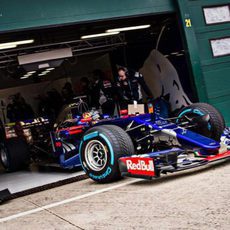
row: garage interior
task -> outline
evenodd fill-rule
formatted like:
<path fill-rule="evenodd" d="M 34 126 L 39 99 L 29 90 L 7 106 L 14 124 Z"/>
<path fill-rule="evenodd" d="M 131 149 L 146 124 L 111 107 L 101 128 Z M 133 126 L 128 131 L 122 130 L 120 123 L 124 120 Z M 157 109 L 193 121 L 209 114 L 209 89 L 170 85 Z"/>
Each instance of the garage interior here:
<path fill-rule="evenodd" d="M 161 14 L 157 15 L 150 15 L 139 17 L 133 17 L 121 18 L 116 20 L 98 21 L 81 24 L 73 24 L 13 32 L 1 34 L 0 43 L 5 43 L 17 41 L 24 41 L 33 40 L 33 42 L 26 44 L 21 44 L 14 48 L 4 49 L 0 50 L 0 73 L 1 83 L 0 87 L 1 109 L 1 118 L 5 123 L 9 122 L 6 112 L 10 96 L 19 92 L 24 97 L 26 102 L 31 105 L 36 115 L 38 111 L 38 95 L 44 95 L 50 90 L 54 88 L 60 93 L 66 82 L 71 82 L 75 95 L 81 95 L 80 78 L 87 77 L 91 82 L 93 79 L 93 71 L 100 68 L 112 81 L 116 81 L 117 73 L 116 74 L 117 66 L 127 67 L 136 71 L 140 70 L 152 50 L 157 48 L 173 65 L 177 71 L 184 90 L 186 94 L 191 101 L 196 102 L 197 98 L 193 80 L 190 74 L 186 51 L 184 47 L 184 43 L 176 14 Z M 44 172 L 33 166 L 29 171 L 16 172 L 12 174 L 0 172 L 0 190 L 14 186 L 14 192 L 18 192 L 33 187 L 44 185 L 44 181 L 37 178 L 44 177 Z M 18 60 L 18 56 L 50 52 L 61 49 L 70 49 L 73 55 L 53 60 L 47 60 L 39 62 L 35 62 L 24 65 L 19 65 Z M 107 30 L 116 28 L 133 27 L 141 25 L 151 25 L 143 29 L 135 29 L 121 32 L 113 35 L 86 39 L 81 36 L 104 33 Z M 76 176 L 76 172 L 66 172 L 54 170 L 52 179 L 45 182 L 50 183 L 61 180 L 62 178 L 66 179 L 66 173 L 71 177 Z M 21 186 L 20 182 L 27 180 L 26 187 Z M 52 176 L 52 169 L 48 174 Z M 18 180 L 19 176 L 22 180 Z"/>

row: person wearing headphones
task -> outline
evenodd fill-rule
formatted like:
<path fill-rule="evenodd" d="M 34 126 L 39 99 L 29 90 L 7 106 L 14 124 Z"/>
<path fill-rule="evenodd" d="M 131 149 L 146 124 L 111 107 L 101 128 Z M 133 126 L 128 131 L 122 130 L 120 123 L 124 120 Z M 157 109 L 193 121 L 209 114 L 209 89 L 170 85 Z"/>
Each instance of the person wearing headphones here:
<path fill-rule="evenodd" d="M 143 102 L 143 96 L 141 90 L 142 89 L 146 94 L 148 98 L 153 98 L 153 96 L 150 90 L 146 84 L 142 74 L 138 72 L 127 70 L 123 67 L 119 67 L 121 68 L 118 68 L 118 80 L 116 85 L 118 90 L 118 93 L 122 100 L 120 104 L 121 109 L 123 109 L 127 108 L 128 104 L 133 104 L 135 100 L 137 104 L 142 104 Z"/>

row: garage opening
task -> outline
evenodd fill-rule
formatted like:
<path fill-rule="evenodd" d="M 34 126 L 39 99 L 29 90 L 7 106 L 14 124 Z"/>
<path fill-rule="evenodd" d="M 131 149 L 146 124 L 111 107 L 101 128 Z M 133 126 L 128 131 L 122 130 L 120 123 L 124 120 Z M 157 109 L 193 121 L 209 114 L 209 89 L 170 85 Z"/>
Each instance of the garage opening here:
<path fill-rule="evenodd" d="M 71 81 L 74 89 L 77 95 L 81 93 L 79 81 L 82 77 L 92 78 L 93 69 L 101 69 L 115 81 L 117 76 L 116 66 L 123 66 L 138 71 L 143 67 L 152 50 L 157 48 L 159 52 L 169 59 L 177 71 L 184 90 L 190 100 L 196 100 L 196 96 L 194 91 L 189 89 L 193 88 L 193 83 L 189 73 L 186 56 L 176 14 L 167 15 L 149 16 L 91 23 L 42 29 L 29 31 L 17 32 L 1 35 L 1 43 L 16 41 L 35 40 L 32 44 L 19 45 L 17 48 L 0 50 L 1 76 L 1 97 L 4 105 L 4 100 L 18 90 L 23 92 L 22 88 L 15 89 L 15 87 L 26 86 L 29 90 L 25 96 L 29 103 L 36 107 L 36 102 L 34 99 L 37 93 L 35 89 L 40 93 L 44 93 L 55 84 L 60 88 L 65 81 Z M 58 60 L 41 61 L 37 63 L 31 60 L 31 64 L 18 65 L 18 57 L 30 54 L 42 53 L 71 47 L 72 57 L 61 58 Z M 84 39 L 80 38 L 85 35 L 102 33 L 109 29 L 129 27 L 140 25 L 151 25 L 144 29 L 133 29 L 109 36 Z M 40 91 L 39 83 L 45 86 Z"/>
<path fill-rule="evenodd" d="M 63 109 L 64 104 L 68 104 L 68 95 L 64 95 L 69 86 L 73 97 L 81 96 L 87 94 L 88 86 L 92 86 L 95 80 L 95 70 L 99 70 L 112 82 L 117 82 L 117 72 L 118 66 L 142 73 L 146 83 L 152 92 L 154 98 L 163 97 L 170 105 L 171 112 L 175 112 L 182 107 L 197 99 L 186 56 L 186 50 L 183 45 L 183 40 L 180 30 L 177 16 L 173 14 L 165 14 L 163 15 L 150 15 L 130 18 L 122 18 L 114 20 L 100 21 L 81 24 L 66 25 L 15 32 L 1 35 L 1 44 L 17 41 L 21 41 L 14 47 L 0 48 L 0 71 L 1 81 L 0 88 L 1 110 L 1 118 L 9 139 L 12 135 L 10 127 L 18 120 L 32 119 L 43 116 L 50 116 L 50 110 L 55 111 L 53 119 L 56 119 Z M 15 99 L 23 100 L 28 105 L 27 114 L 22 117 L 22 111 L 17 119 L 11 113 L 11 105 Z M 6 188 L 6 180 L 8 180 L 7 186 L 10 186 L 8 177 L 1 173 L 0 190 Z M 116 28 L 124 28 L 117 32 L 111 32 L 110 36 L 98 35 Z M 45 158 L 48 163 L 52 162 L 52 149 L 50 148 Z M 44 152 L 40 144 L 41 156 L 43 161 Z M 54 163 L 60 166 L 57 156 Z M 53 174 L 51 169 L 48 174 Z M 96 106 L 91 103 L 91 107 Z M 99 36 L 90 36 L 96 34 Z M 48 99 L 49 103 L 46 109 Z M 142 28 L 138 28 L 141 24 Z"/>

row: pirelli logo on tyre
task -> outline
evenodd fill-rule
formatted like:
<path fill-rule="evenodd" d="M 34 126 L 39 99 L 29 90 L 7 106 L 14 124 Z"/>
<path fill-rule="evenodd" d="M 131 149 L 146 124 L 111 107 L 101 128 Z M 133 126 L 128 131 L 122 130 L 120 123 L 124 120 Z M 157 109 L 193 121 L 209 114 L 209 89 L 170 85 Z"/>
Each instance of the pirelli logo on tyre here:
<path fill-rule="evenodd" d="M 150 176 L 155 176 L 154 163 L 152 158 L 145 158 L 135 157 L 132 157 L 128 158 L 123 158 L 122 160 L 126 165 L 128 173 L 135 175 Z"/>

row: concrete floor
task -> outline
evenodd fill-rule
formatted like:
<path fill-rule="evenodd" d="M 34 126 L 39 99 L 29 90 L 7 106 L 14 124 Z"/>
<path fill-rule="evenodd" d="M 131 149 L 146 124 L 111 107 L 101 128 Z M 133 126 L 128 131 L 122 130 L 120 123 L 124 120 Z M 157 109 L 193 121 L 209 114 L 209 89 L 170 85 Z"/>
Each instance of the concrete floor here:
<path fill-rule="evenodd" d="M 97 184 L 89 179 L 42 192 L 10 201 L 0 207 L 0 229 L 6 230 L 17 229 L 23 230 L 49 229 L 160 229 L 222 229 L 226 230 L 230 229 L 230 162 L 229 162 L 208 167 L 164 176 L 158 180 L 148 181 L 136 179 L 125 179 L 115 183 L 109 184 Z"/>

